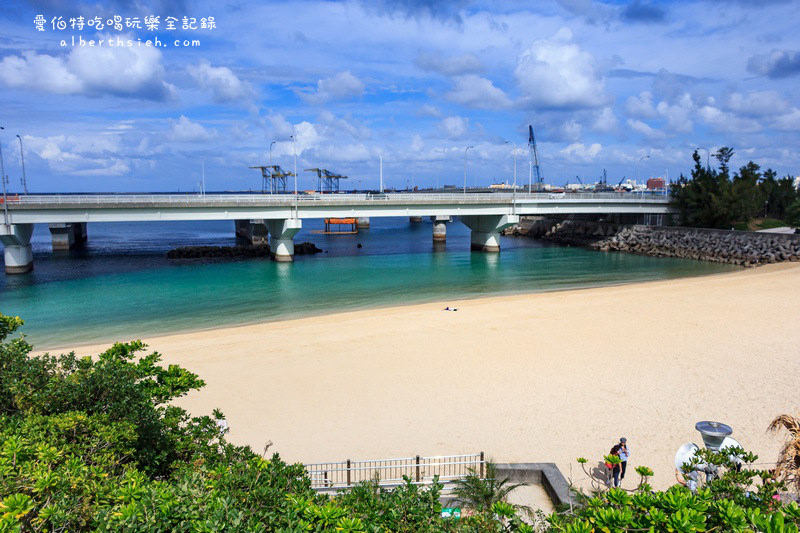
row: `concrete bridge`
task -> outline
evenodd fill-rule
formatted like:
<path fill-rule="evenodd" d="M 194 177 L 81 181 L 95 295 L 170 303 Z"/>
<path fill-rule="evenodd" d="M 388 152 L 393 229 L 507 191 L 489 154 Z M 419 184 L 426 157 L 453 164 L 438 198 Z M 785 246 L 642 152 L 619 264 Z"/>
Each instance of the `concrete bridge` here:
<path fill-rule="evenodd" d="M 635 193 L 459 193 L 438 194 L 413 193 L 268 195 L 260 194 L 122 194 L 38 195 L 8 196 L 3 206 L 0 240 L 4 246 L 6 273 L 24 273 L 34 268 L 30 240 L 34 224 L 49 224 L 54 249 L 68 249 L 87 240 L 86 224 L 94 222 L 205 220 L 234 220 L 238 234 L 252 239 L 269 239 L 271 253 L 276 261 L 291 261 L 294 253 L 293 239 L 305 218 L 358 218 L 360 227 L 368 226 L 370 217 L 407 216 L 413 219 L 428 216 L 433 220 L 433 240 L 445 240 L 445 222 L 454 216 L 471 229 L 471 249 L 492 252 L 499 251 L 499 235 L 503 229 L 518 222 L 520 215 L 619 214 L 663 215 L 669 213 L 668 197 L 663 194 Z"/>

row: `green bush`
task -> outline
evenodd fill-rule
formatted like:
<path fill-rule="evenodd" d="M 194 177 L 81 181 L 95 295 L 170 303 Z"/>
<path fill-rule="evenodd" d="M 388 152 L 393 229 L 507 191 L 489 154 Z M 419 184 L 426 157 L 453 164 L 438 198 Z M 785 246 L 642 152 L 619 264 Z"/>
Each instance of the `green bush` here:
<path fill-rule="evenodd" d="M 197 376 L 175 365 L 163 368 L 158 353 L 140 355 L 146 347 L 139 341 L 117 345 L 95 358 L 70 355 L 30 357 L 31 347 L 23 337 L 7 340 L 23 323 L 19 319 L 0 315 L 0 533 L 46 531 L 209 532 L 213 531 L 350 532 L 422 532 L 449 531 L 529 533 L 546 530 L 573 532 L 612 531 L 753 531 L 797 533 L 800 506 L 784 505 L 771 498 L 781 486 L 765 473 L 747 468 L 736 470 L 726 455 L 701 455 L 704 463 L 718 465 L 723 475 L 695 494 L 680 486 L 654 493 L 645 481 L 653 472 L 647 467 L 636 468 L 643 481 L 633 494 L 617 489 L 582 497 L 572 511 L 533 519 L 535 526 L 523 522 L 520 509 L 505 501 L 513 485 L 498 477 L 492 465 L 488 465 L 486 480 L 474 474 L 463 481 L 456 492 L 465 507 L 461 521 L 441 518 L 440 483 L 422 489 L 409 480 L 393 490 L 379 487 L 376 481 L 363 483 L 332 496 L 315 492 L 302 464 L 285 464 L 277 454 L 268 459 L 246 447 L 230 445 L 218 423 L 223 413 L 194 417 L 168 402 L 204 385 Z M 738 451 L 746 466 L 755 461 L 755 456 Z"/>

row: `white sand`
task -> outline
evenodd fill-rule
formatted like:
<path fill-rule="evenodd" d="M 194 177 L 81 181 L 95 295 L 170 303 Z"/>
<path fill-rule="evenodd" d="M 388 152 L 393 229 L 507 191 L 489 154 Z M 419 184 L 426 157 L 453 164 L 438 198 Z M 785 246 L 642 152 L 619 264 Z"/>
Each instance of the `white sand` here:
<path fill-rule="evenodd" d="M 693 423 L 706 419 L 723 421 L 734 428 L 734 437 L 766 461 L 774 461 L 781 440 L 764 432 L 775 414 L 800 412 L 800 265 L 791 263 L 713 276 L 603 288 L 380 309 L 174 335 L 144 339 L 170 363 L 178 363 L 201 375 L 208 386 L 179 402 L 198 415 L 220 407 L 229 419 L 232 440 L 260 449 L 268 439 L 287 460 L 307 462 L 404 456 L 472 453 L 482 450 L 499 462 L 553 462 L 583 485 L 575 458 L 583 455 L 596 463 L 621 436 L 627 436 L 631 450 L 630 475 L 623 486 L 633 487 L 636 477 L 631 468 L 644 463 L 655 470 L 654 485 L 662 488 L 674 483 L 672 460 L 678 447 L 689 440 L 702 444 Z M 104 346 L 79 348 L 82 354 L 98 353 Z M 458 312 L 442 312 L 443 306 L 456 304 Z"/>

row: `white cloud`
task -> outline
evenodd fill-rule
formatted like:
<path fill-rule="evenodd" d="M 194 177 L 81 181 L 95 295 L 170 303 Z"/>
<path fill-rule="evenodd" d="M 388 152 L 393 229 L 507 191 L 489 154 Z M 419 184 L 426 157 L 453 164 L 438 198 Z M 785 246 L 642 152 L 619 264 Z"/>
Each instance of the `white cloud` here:
<path fill-rule="evenodd" d="M 718 131 L 725 132 L 753 132 L 760 131 L 762 127 L 757 120 L 740 117 L 728 112 L 722 110 L 715 106 L 712 97 L 707 105 L 697 108 L 697 115 L 706 123 L 710 125 Z"/>
<path fill-rule="evenodd" d="M 33 52 L 23 52 L 22 56 L 6 56 L 0 64 L 0 79 L 6 86 L 14 88 L 32 88 L 58 94 L 73 94 L 79 92 L 83 89 L 83 81 L 68 69 L 65 61 L 61 58 L 45 55 L 39 55 Z"/>
<path fill-rule="evenodd" d="M 439 108 L 433 105 L 425 104 L 420 107 L 419 111 L 419 115 L 423 116 L 427 116 L 431 117 L 438 118 L 442 116 L 442 114 Z"/>
<path fill-rule="evenodd" d="M 469 127 L 468 120 L 458 116 L 449 116 L 442 120 L 439 126 L 441 131 L 450 139 L 459 139 L 464 137 L 468 132 Z"/>
<path fill-rule="evenodd" d="M 575 108 L 596 107 L 605 104 L 604 83 L 596 71 L 594 57 L 572 42 L 572 32 L 567 28 L 561 28 L 551 39 L 538 41 L 519 56 L 515 76 L 525 103 L 536 106 L 559 108 Z"/>
<path fill-rule="evenodd" d="M 209 62 L 202 59 L 198 65 L 188 65 L 186 68 L 187 72 L 195 79 L 201 88 L 211 90 L 215 101 L 219 103 L 233 102 L 250 99 L 254 93 L 252 86 L 246 82 L 241 81 L 228 67 L 212 67 Z"/>
<path fill-rule="evenodd" d="M 329 78 L 322 79 L 318 81 L 316 92 L 300 92 L 299 95 L 310 103 L 319 104 L 334 100 L 344 100 L 354 98 L 362 95 L 365 89 L 364 83 L 356 77 L 349 71 L 343 71 Z"/>
<path fill-rule="evenodd" d="M 365 125 L 349 116 L 341 118 L 337 117 L 329 111 L 325 110 L 320 114 L 319 118 L 320 122 L 325 128 L 324 134 L 332 137 L 339 138 L 343 136 L 348 136 L 357 139 L 368 139 L 371 135 L 370 129 Z"/>
<path fill-rule="evenodd" d="M 185 116 L 181 115 L 178 120 L 170 119 L 170 129 L 167 136 L 172 140 L 180 142 L 200 142 L 208 140 L 216 136 L 216 131 L 206 129 L 200 124 L 189 119 Z"/>
<path fill-rule="evenodd" d="M 23 51 L 22 56 L 6 56 L 0 64 L 0 81 L 11 88 L 28 88 L 58 94 L 81 94 L 89 96 L 111 95 L 156 100 L 166 100 L 175 96 L 175 87 L 164 81 L 164 71 L 161 52 L 153 47 L 113 46 L 75 47 L 65 58 Z M 125 41 L 131 37 L 124 35 L 117 36 L 99 35 L 105 40 L 114 42 L 118 39 Z"/>
<path fill-rule="evenodd" d="M 471 73 L 478 73 L 483 71 L 483 66 L 480 60 L 474 55 L 470 53 L 466 53 L 454 56 L 446 57 L 439 53 L 433 52 L 421 52 L 417 57 L 415 61 L 416 65 L 424 70 L 437 72 L 448 76 L 461 75 Z"/>
<path fill-rule="evenodd" d="M 647 91 L 643 91 L 637 96 L 629 96 L 626 102 L 626 111 L 628 115 L 637 118 L 645 118 L 650 119 L 658 117 L 658 113 L 653 104 L 653 95 Z"/>
<path fill-rule="evenodd" d="M 755 117 L 786 113 L 789 109 L 789 105 L 775 90 L 769 90 L 765 91 L 754 91 L 750 92 L 745 95 L 736 92 L 731 94 L 728 100 L 728 108 L 737 113 Z"/>
<path fill-rule="evenodd" d="M 598 114 L 592 125 L 593 130 L 607 133 L 616 130 L 618 125 L 618 120 L 610 106 L 607 106 Z"/>
<path fill-rule="evenodd" d="M 800 108 L 794 107 L 790 112 L 781 116 L 776 120 L 775 124 L 778 129 L 783 130 L 795 131 L 800 130 Z"/>
<path fill-rule="evenodd" d="M 580 124 L 575 120 L 570 120 L 562 124 L 561 128 L 562 138 L 568 141 L 576 141 L 580 139 L 582 129 Z"/>
<path fill-rule="evenodd" d="M 643 135 L 648 138 L 653 139 L 660 139 L 665 137 L 665 134 L 661 131 L 653 128 L 647 124 L 642 121 L 635 119 L 628 119 L 626 122 L 629 128 Z"/>
<path fill-rule="evenodd" d="M 469 107 L 485 109 L 496 109 L 509 107 L 511 102 L 504 92 L 493 85 L 491 81 L 473 74 L 458 76 L 454 79 L 454 87 L 446 96 L 448 100 Z"/>
<path fill-rule="evenodd" d="M 290 122 L 286 120 L 284 116 L 280 114 L 271 114 L 266 117 L 267 125 L 271 133 L 271 137 L 278 139 L 284 139 L 290 137 L 294 131 L 293 126 Z"/>
<path fill-rule="evenodd" d="M 586 146 L 581 143 L 573 143 L 561 151 L 562 154 L 569 156 L 576 157 L 585 161 L 592 161 L 602 150 L 602 145 L 598 143 L 594 143 L 589 146 Z"/>
<path fill-rule="evenodd" d="M 694 105 L 690 95 L 688 93 L 684 93 L 675 105 L 663 101 L 659 103 L 656 108 L 660 116 L 667 120 L 667 128 L 674 132 L 678 132 L 687 133 L 692 131 L 693 124 L 689 117 L 694 113 Z"/>
<path fill-rule="evenodd" d="M 104 136 L 89 134 L 87 135 L 63 135 L 44 137 L 25 135 L 24 140 L 26 152 L 26 159 L 38 157 L 47 162 L 48 166 L 55 171 L 72 175 L 85 176 L 120 176 L 130 173 L 129 163 L 119 156 L 123 149 L 119 136 Z"/>

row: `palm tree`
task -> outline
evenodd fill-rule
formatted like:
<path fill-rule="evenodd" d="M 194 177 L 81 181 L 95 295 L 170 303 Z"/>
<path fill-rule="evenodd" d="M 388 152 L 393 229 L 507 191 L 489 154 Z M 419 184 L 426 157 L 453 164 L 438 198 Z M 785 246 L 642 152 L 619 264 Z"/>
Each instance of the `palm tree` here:
<path fill-rule="evenodd" d="M 475 469 L 470 468 L 467 476 L 456 481 L 453 493 L 456 497 L 455 501 L 459 504 L 479 512 L 489 511 L 496 502 L 506 502 L 508 496 L 513 490 L 528 484 L 524 483 L 510 483 L 509 478 L 498 479 L 497 475 L 496 466 L 493 461 L 486 461 L 486 477 L 482 479 Z M 530 509 L 526 506 L 513 506 L 517 509 L 526 511 Z"/>
<path fill-rule="evenodd" d="M 775 418 L 770 424 L 768 430 L 772 432 L 777 432 L 782 428 L 787 431 L 787 440 L 780 452 L 775 471 L 775 480 L 782 481 L 795 490 L 800 491 L 800 417 L 796 418 L 787 414 L 782 414 Z"/>

